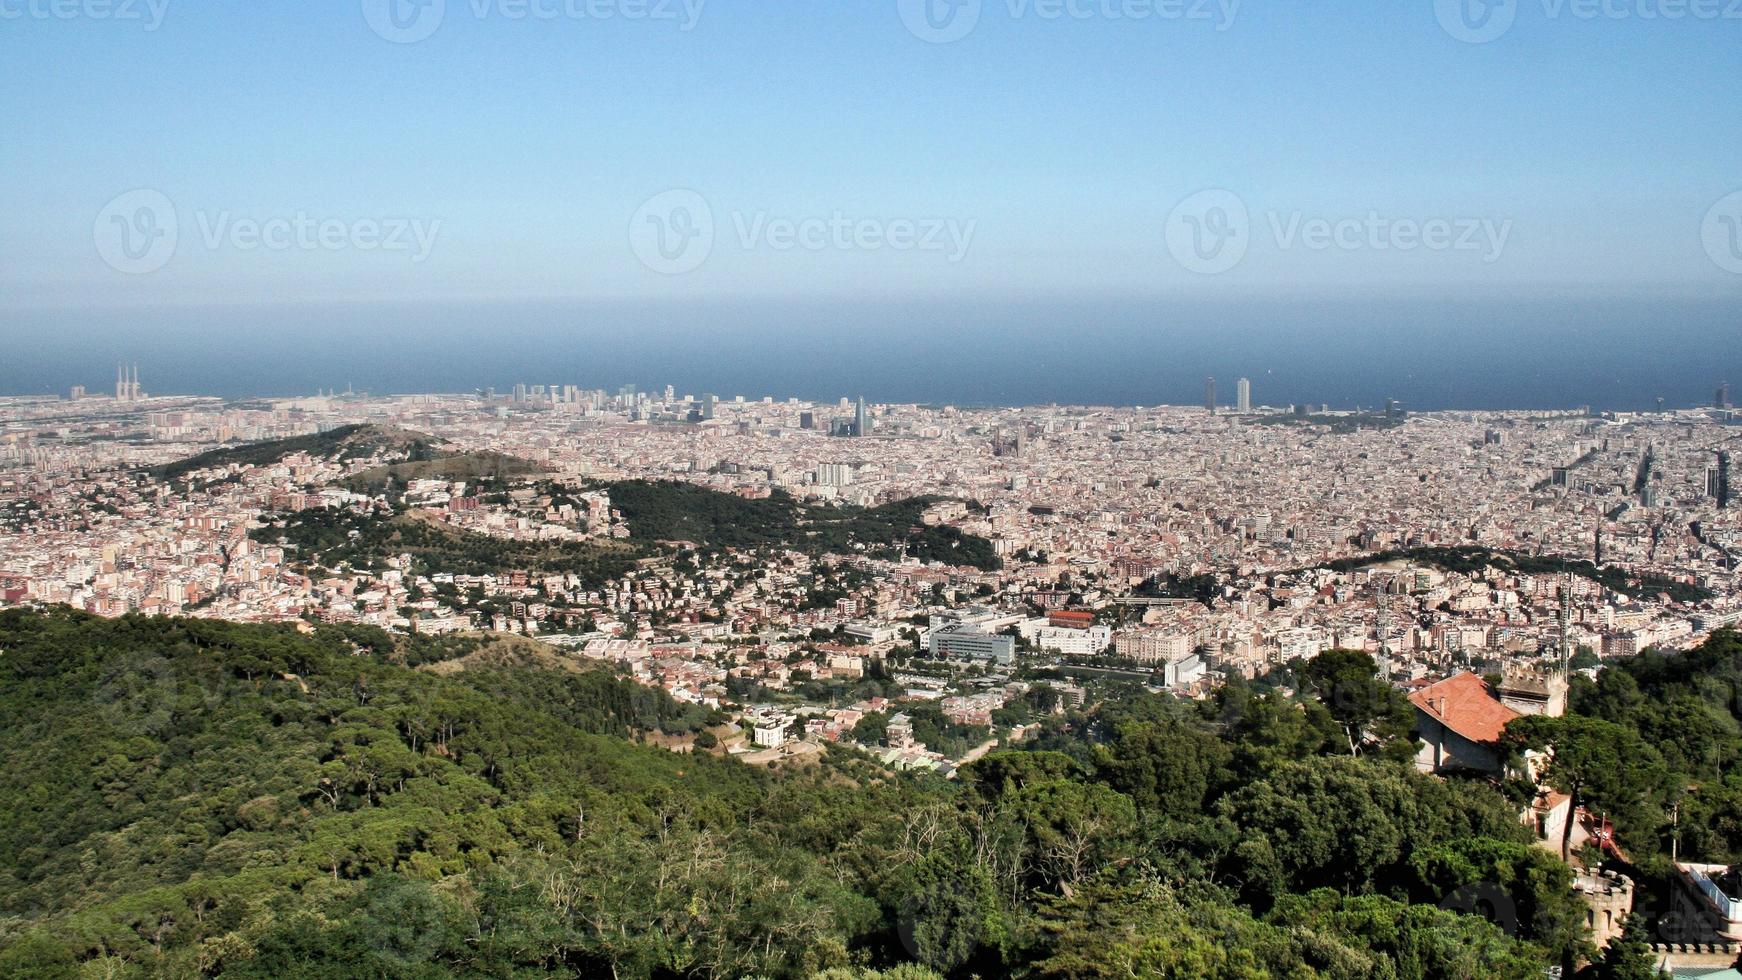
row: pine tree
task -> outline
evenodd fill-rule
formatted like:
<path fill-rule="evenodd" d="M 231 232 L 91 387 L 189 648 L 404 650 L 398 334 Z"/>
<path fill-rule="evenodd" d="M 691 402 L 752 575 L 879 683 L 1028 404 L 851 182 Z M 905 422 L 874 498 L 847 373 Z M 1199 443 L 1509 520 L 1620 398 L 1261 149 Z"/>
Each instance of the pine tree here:
<path fill-rule="evenodd" d="M 1664 975 L 1657 967 L 1649 944 L 1649 933 L 1645 918 L 1639 915 L 1630 915 L 1626 922 L 1623 934 L 1613 939 L 1605 952 L 1597 972 L 1598 980 L 1658 980 Z"/>

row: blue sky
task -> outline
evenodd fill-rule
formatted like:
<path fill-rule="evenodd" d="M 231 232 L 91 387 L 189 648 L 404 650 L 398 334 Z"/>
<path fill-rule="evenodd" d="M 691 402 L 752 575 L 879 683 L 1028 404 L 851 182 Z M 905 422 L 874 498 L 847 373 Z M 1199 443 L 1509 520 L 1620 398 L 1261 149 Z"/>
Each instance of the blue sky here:
<path fill-rule="evenodd" d="M 1047 18 L 1033 0 L 985 0 L 972 31 L 951 43 L 928 43 L 905 26 L 897 0 L 827 3 L 709 0 L 695 17 L 674 1 L 670 18 L 624 19 L 646 0 L 592 0 L 613 19 L 588 18 L 583 0 L 547 0 L 554 19 L 515 18 L 516 0 L 448 0 L 437 30 L 417 43 L 391 43 L 371 28 L 361 0 L 169 0 L 154 31 L 147 0 L 60 0 L 73 17 L 53 17 L 49 0 L 0 0 L 0 308 L 358 300 L 1065 296 L 1081 299 L 1183 295 L 1671 293 L 1735 298 L 1742 279 L 1711 255 L 1709 208 L 1742 187 L 1742 19 L 1658 19 L 1659 0 L 1631 0 L 1586 18 L 1575 0 L 1523 0 L 1504 35 L 1479 45 L 1452 36 L 1429 0 L 1244 3 L 1182 18 L 1164 1 L 1079 2 L 1081 17 Z M 140 188 L 169 201 L 179 230 L 174 252 L 138 275 L 114 268 L 98 242 L 112 201 Z M 1210 273 L 1182 261 L 1170 233 L 1182 202 L 1209 189 L 1231 192 L 1246 212 L 1240 261 Z M 696 268 L 666 269 L 645 255 L 646 203 L 674 190 L 696 192 L 713 221 L 712 243 Z M 235 223 L 335 222 L 334 246 L 250 247 Z M 365 248 L 386 223 L 422 228 L 429 248 Z M 1360 223 L 1360 233 L 1315 249 L 1302 237 L 1311 221 Z M 1470 247 L 1404 247 L 1435 221 Z M 138 21 L 95 16 L 112 5 L 137 2 Z M 782 221 L 813 245 L 779 246 Z"/>

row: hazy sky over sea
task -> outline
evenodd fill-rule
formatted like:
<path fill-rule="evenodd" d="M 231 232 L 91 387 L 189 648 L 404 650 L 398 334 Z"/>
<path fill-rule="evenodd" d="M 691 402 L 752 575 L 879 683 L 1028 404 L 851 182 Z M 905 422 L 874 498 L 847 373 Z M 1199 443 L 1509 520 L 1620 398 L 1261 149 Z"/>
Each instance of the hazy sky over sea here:
<path fill-rule="evenodd" d="M 1627 409 L 1708 404 L 1725 366 L 1742 362 L 1736 303 L 1665 297 L 1592 300 L 1514 297 L 1501 300 L 1410 296 L 1273 300 L 1043 300 L 994 304 L 943 300 L 859 302 L 767 300 L 689 302 L 337 304 L 16 313 L 19 336 L 0 364 L 0 392 L 52 394 L 77 383 L 106 391 L 117 355 L 139 362 L 146 391 L 227 395 L 298 394 L 350 386 L 381 393 L 507 389 L 517 382 L 598 387 L 676 385 L 681 393 L 833 399 L 862 393 L 873 400 L 976 404 L 1199 404 L 1205 375 L 1217 376 L 1223 401 L 1231 401 L 1236 377 L 1251 377 L 1258 404 L 1377 405 L 1390 396 L 1415 409 L 1597 407 Z"/>
<path fill-rule="evenodd" d="M 0 392 L 101 387 L 117 359 L 141 360 L 158 390 L 280 392 L 355 383 L 389 391 L 543 382 L 677 384 L 724 393 L 834 395 L 850 389 L 896 400 L 1129 402 L 1195 399 L 1204 375 L 1249 376 L 1287 399 L 1370 402 L 1388 395 L 1435 406 L 1703 401 L 1725 376 L 1742 383 L 1742 99 L 1742 24 L 1719 3 L 1429 0 L 1312 3 L 1144 0 L 884 0 L 830 4 L 737 0 L 350 0 L 319 4 L 151 0 L 0 1 L 0 344 Z"/>

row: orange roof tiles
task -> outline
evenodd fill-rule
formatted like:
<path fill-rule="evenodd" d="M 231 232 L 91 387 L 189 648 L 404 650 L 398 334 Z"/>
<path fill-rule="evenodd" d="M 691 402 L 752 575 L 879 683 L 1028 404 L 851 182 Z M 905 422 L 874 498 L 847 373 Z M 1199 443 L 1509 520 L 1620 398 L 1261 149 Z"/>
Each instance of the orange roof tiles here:
<path fill-rule="evenodd" d="M 1464 672 L 1410 694 L 1409 699 L 1418 709 L 1463 737 L 1475 742 L 1494 742 L 1498 740 L 1511 720 L 1520 717 L 1520 713 L 1506 706 L 1488 690 L 1486 683 L 1474 673 Z"/>

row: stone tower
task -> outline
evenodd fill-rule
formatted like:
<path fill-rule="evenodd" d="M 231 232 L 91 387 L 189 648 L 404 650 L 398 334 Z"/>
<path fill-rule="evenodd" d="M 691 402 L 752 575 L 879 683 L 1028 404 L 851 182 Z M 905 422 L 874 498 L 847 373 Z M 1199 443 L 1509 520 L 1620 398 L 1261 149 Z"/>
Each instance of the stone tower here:
<path fill-rule="evenodd" d="M 1525 664 L 1509 664 L 1503 668 L 1499 695 L 1503 704 L 1523 715 L 1545 715 L 1551 717 L 1560 717 L 1565 713 L 1569 680 L 1560 668 Z"/>

